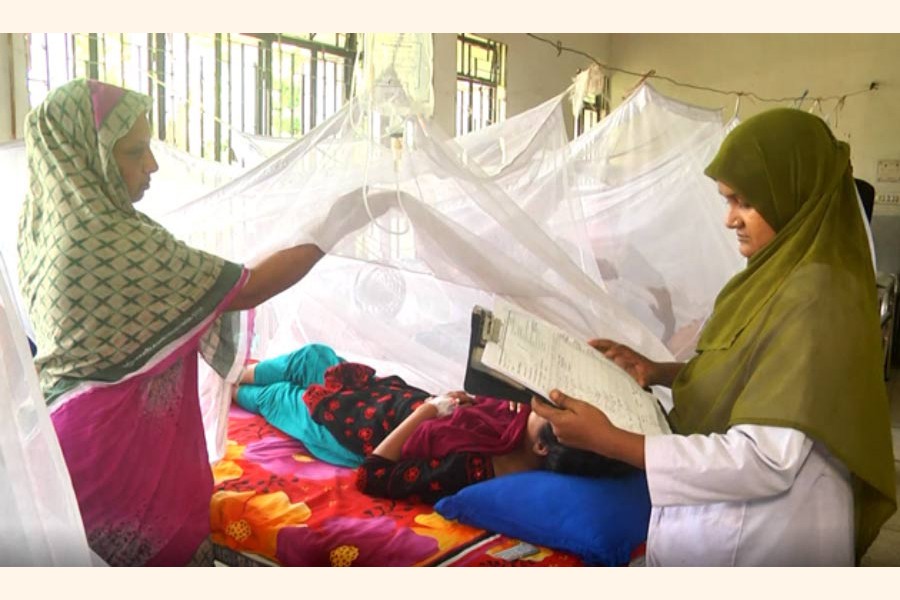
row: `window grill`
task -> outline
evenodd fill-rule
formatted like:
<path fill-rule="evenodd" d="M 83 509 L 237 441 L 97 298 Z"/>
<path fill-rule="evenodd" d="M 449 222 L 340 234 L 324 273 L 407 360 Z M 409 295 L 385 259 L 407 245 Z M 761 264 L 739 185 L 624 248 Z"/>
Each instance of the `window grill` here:
<path fill-rule="evenodd" d="M 456 134 L 460 135 L 471 132 L 501 121 L 505 118 L 506 104 L 506 64 L 507 50 L 505 44 L 463 33 L 457 35 L 457 83 L 456 106 Z"/>
<path fill-rule="evenodd" d="M 149 118 L 158 138 L 198 156 L 228 162 L 236 160 L 231 148 L 234 132 L 281 137 L 301 136 L 336 112 L 349 97 L 359 35 L 351 33 L 30 33 L 29 38 L 28 90 L 32 106 L 40 102 L 50 90 L 76 77 L 89 77 L 145 93 L 155 100 Z"/>

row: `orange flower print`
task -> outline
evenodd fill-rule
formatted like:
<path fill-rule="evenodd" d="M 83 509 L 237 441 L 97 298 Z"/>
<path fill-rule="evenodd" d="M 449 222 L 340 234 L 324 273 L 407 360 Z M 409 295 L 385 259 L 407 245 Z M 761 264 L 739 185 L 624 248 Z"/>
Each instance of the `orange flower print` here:
<path fill-rule="evenodd" d="M 437 512 L 418 514 L 411 528 L 417 534 L 433 538 L 438 542 L 440 550 L 444 551 L 471 540 L 483 530 L 465 525 L 454 520 L 446 520 Z"/>
<path fill-rule="evenodd" d="M 213 495 L 211 503 L 211 520 L 212 538 L 214 542 L 238 550 L 258 553 L 274 560 L 277 546 L 276 539 L 279 528 L 285 526 L 300 525 L 310 518 L 311 512 L 308 506 L 303 502 L 292 504 L 286 494 L 282 491 L 266 494 L 258 494 L 252 491 L 244 492 L 220 491 Z"/>
<path fill-rule="evenodd" d="M 237 479 L 243 475 L 243 469 L 234 461 L 242 457 L 246 446 L 237 444 L 233 441 L 229 440 L 226 446 L 225 456 L 213 465 L 214 484 L 219 485 L 226 481 Z"/>

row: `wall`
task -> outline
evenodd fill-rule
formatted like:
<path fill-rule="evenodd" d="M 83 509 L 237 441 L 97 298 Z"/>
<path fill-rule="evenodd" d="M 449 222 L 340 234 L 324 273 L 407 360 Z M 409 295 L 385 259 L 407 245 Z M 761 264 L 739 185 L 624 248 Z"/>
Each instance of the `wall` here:
<path fill-rule="evenodd" d="M 578 69 L 584 69 L 593 63 L 585 57 L 565 52 L 559 57 L 552 46 L 531 38 L 522 33 L 474 33 L 479 36 L 507 44 L 507 117 L 523 112 L 563 92 L 571 83 Z M 434 67 L 435 119 L 444 130 L 452 135 L 455 129 L 456 51 L 456 34 L 439 34 L 434 34 Z M 540 37 L 561 41 L 563 45 L 584 51 L 603 61 L 608 58 L 610 49 L 610 34 L 599 33 L 579 34 L 557 33 L 537 33 Z M 571 110 L 566 112 L 567 124 L 571 135 L 572 123 Z"/>
<path fill-rule="evenodd" d="M 874 181 L 877 159 L 900 159 L 900 48 L 900 34 L 612 34 L 610 64 L 643 73 L 650 69 L 682 81 L 729 90 L 752 91 L 764 97 L 800 96 L 807 88 L 810 96 L 831 96 L 866 88 L 872 80 L 881 83 L 878 91 L 848 98 L 834 128 L 837 136 L 851 144 L 855 174 L 873 183 L 879 193 L 899 193 L 900 184 L 885 184 Z M 723 107 L 728 118 L 734 109 L 735 98 L 680 87 L 658 80 L 650 80 L 659 91 L 685 101 L 709 107 Z M 630 75 L 616 74 L 611 78 L 613 107 L 617 105 L 639 79 Z M 754 103 L 745 97 L 741 104 L 740 116 L 745 118 L 775 105 Z M 825 115 L 831 112 L 835 101 L 829 101 L 823 106 Z M 811 109 L 811 102 L 802 106 Z"/>
<path fill-rule="evenodd" d="M 25 41 L 24 34 L 0 33 L 0 143 L 17 138 L 21 138 L 23 134 L 22 129 L 25 115 L 28 109 L 28 100 L 25 82 Z"/>

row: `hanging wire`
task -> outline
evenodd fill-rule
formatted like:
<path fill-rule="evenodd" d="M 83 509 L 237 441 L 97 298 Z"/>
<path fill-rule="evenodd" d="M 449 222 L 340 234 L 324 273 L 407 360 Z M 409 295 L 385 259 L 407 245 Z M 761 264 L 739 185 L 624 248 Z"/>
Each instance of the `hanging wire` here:
<path fill-rule="evenodd" d="M 798 96 L 774 98 L 761 96 L 753 92 L 737 90 L 726 90 L 679 81 L 671 77 L 658 74 L 654 70 L 644 73 L 633 71 L 619 67 L 611 66 L 601 62 L 591 55 L 583 51 L 565 46 L 559 40 L 555 41 L 530 33 L 526 33 L 527 36 L 552 46 L 557 52 L 558 57 L 564 51 L 582 56 L 590 60 L 606 71 L 623 73 L 644 79 L 657 79 L 669 82 L 677 86 L 725 95 L 731 95 L 744 96 L 765 103 L 779 103 L 794 102 L 798 105 L 807 98 L 808 90 L 804 91 L 803 95 Z M 830 100 L 837 100 L 841 108 L 846 99 L 853 96 L 877 90 L 879 86 L 878 82 L 873 81 L 866 88 L 838 95 L 813 97 L 808 99 L 820 102 Z"/>

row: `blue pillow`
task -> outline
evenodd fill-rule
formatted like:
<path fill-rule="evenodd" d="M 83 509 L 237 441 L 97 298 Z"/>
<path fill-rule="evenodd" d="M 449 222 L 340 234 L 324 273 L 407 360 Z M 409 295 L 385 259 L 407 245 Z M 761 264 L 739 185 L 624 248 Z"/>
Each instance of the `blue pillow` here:
<path fill-rule="evenodd" d="M 571 552 L 590 565 L 622 565 L 628 563 L 635 548 L 646 540 L 651 505 L 644 471 L 637 471 L 618 478 L 595 478 L 567 475 L 546 471 L 527 471 L 503 476 L 468 486 L 451 496 L 443 498 L 434 507 L 444 517 L 531 543 Z"/>

